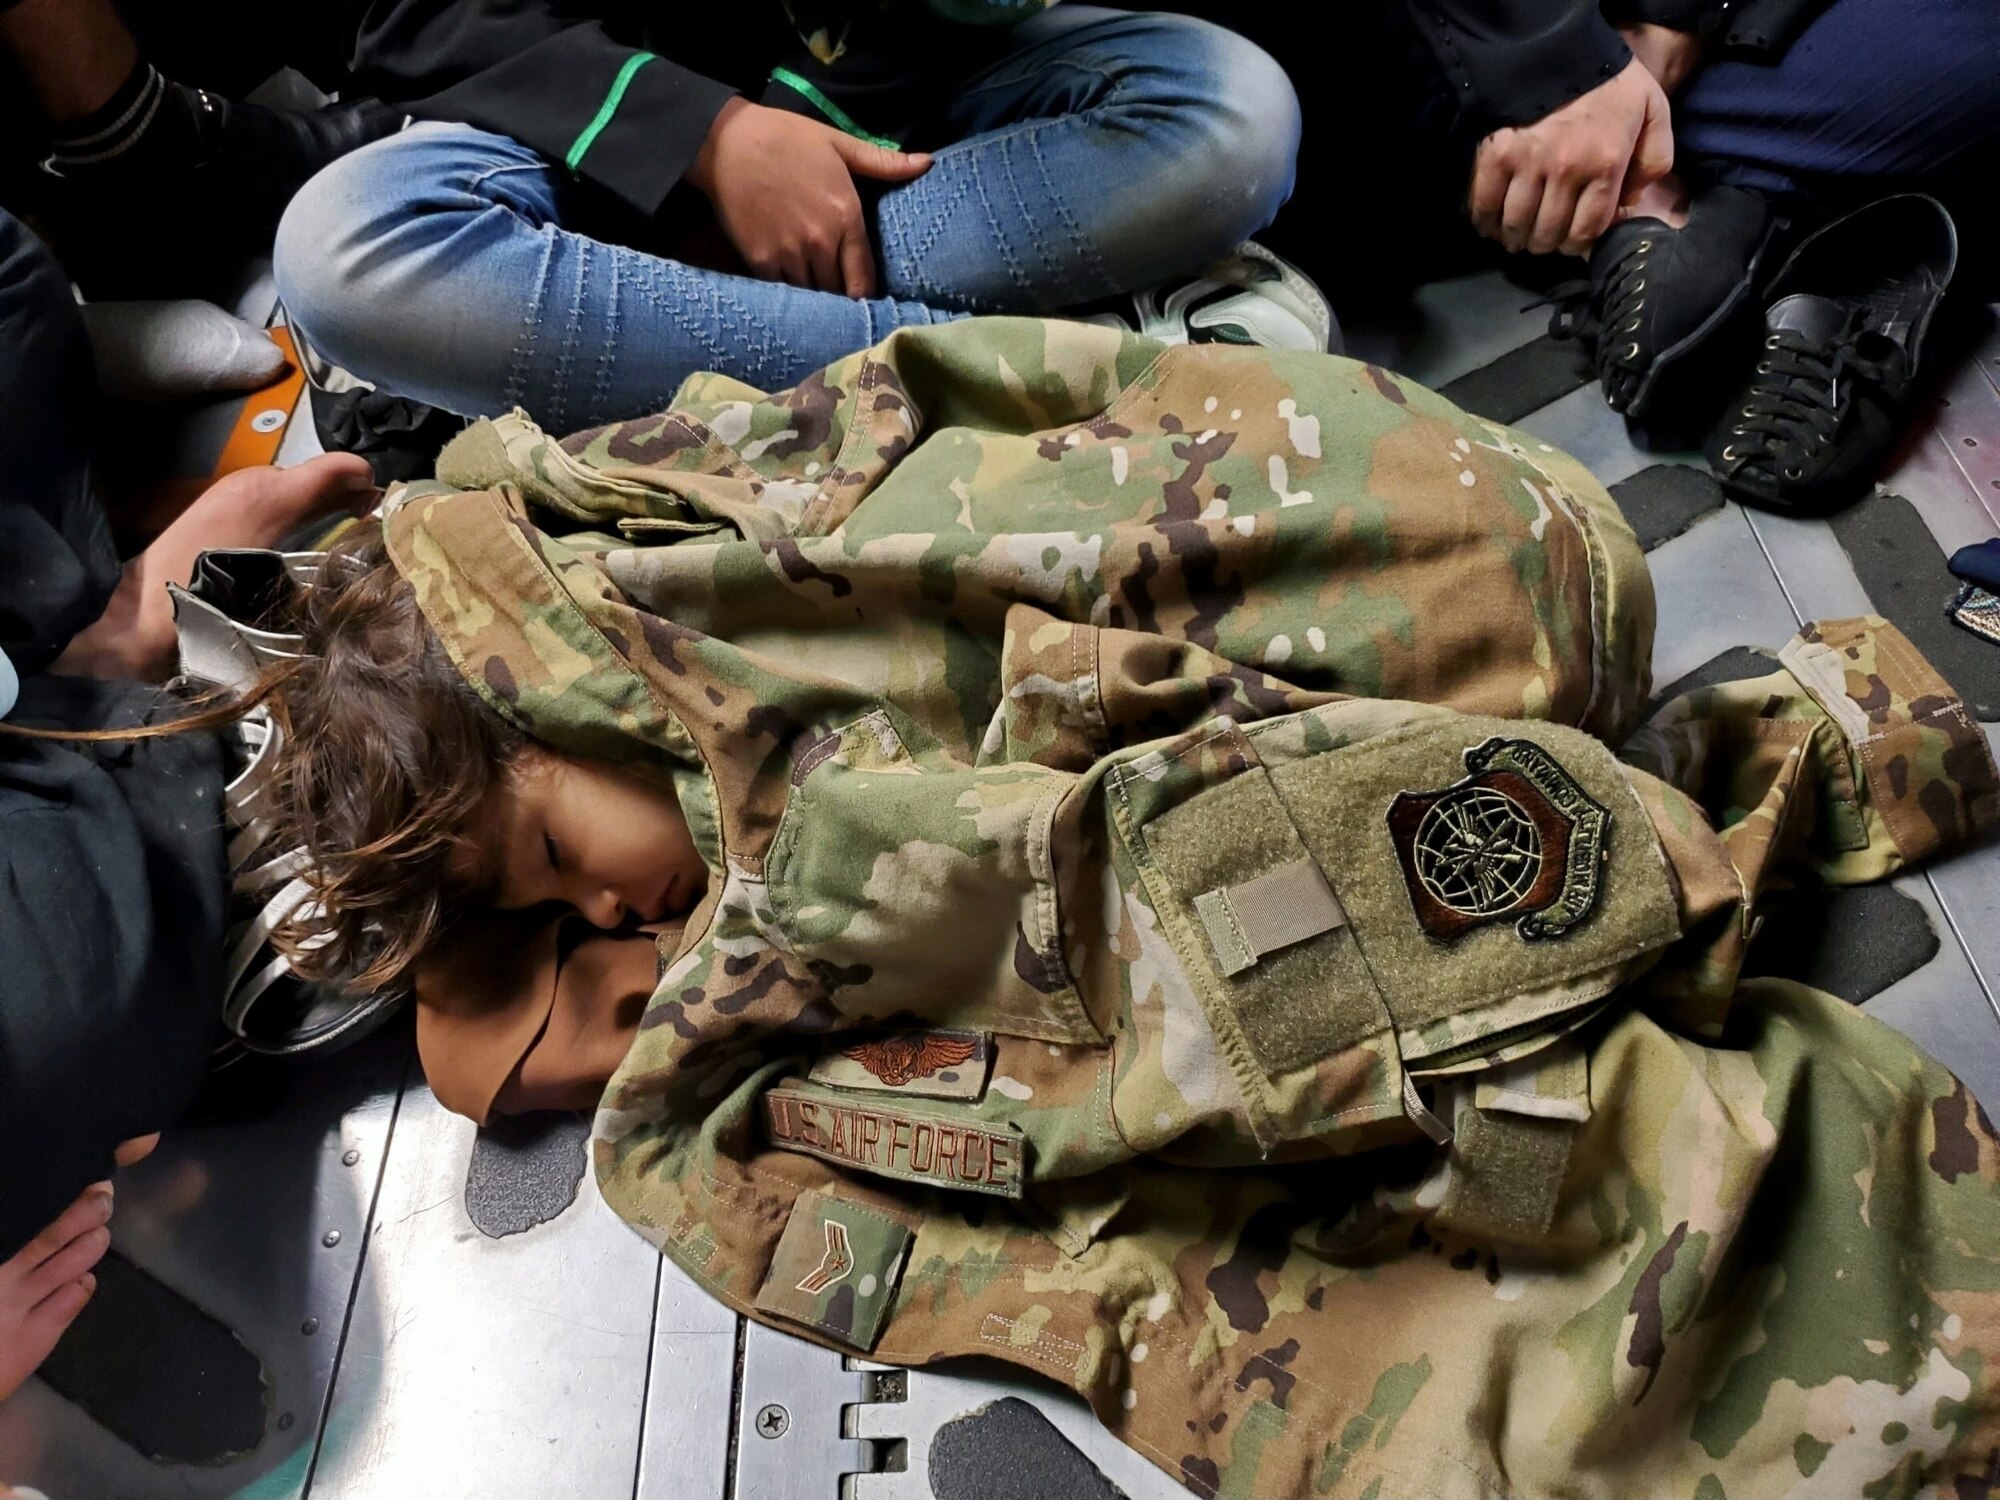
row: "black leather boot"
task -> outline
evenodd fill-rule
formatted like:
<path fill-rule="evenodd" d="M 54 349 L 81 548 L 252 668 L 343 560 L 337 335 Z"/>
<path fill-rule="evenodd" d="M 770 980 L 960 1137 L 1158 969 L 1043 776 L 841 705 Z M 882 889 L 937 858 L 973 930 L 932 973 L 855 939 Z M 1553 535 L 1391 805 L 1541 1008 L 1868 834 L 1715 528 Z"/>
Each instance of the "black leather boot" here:
<path fill-rule="evenodd" d="M 1589 340 L 1608 405 L 1637 422 L 1653 416 L 1674 369 L 1725 327 L 1751 294 L 1757 266 L 1778 221 L 1767 198 L 1745 189 L 1713 186 L 1694 197 L 1686 225 L 1677 229 L 1652 216 L 1627 220 L 1601 236 L 1591 254 L 1589 286 L 1572 285 L 1551 322 L 1551 334 Z"/>
<path fill-rule="evenodd" d="M 1821 229 L 1798 247 L 1769 288 L 1764 340 L 1753 374 L 1712 437 L 1707 454 L 1726 491 L 1743 503 L 1787 514 L 1821 516 L 1846 505 L 1863 492 L 1896 440 L 1921 361 L 1925 337 L 1957 267 L 1957 235 L 1952 219 L 1940 203 L 1926 195 L 1904 194 L 1877 201 Z"/>
<path fill-rule="evenodd" d="M 404 118 L 401 112 L 373 99 L 337 102 L 307 111 L 277 109 L 228 100 L 210 92 L 170 82 L 166 86 L 193 118 L 196 153 L 188 165 L 232 177 L 239 187 L 281 207 L 320 168 L 360 146 L 395 132 Z"/>
<path fill-rule="evenodd" d="M 310 176 L 341 155 L 401 128 L 402 113 L 373 99 L 335 103 L 305 112 L 245 104 L 155 76 L 135 106 L 137 125 L 113 143 L 116 149 L 60 148 L 45 165 L 53 181 L 49 212 L 67 271 L 93 298 L 195 295 L 210 290 L 213 279 L 250 256 L 268 252 L 274 228 L 289 199 Z"/>

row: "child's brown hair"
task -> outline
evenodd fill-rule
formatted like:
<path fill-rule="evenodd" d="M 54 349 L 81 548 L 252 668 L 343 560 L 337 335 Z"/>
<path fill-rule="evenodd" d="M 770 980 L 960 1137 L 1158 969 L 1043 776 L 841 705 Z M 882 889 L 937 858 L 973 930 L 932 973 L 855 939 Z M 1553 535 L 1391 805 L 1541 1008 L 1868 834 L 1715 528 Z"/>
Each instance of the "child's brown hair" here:
<path fill-rule="evenodd" d="M 263 703 L 282 737 L 260 811 L 271 820 L 266 850 L 305 849 L 309 864 L 300 874 L 313 898 L 273 933 L 273 942 L 301 975 L 373 991 L 398 979 L 424 953 L 458 909 L 478 902 L 485 877 L 465 841 L 484 803 L 528 739 L 479 700 L 422 616 L 413 588 L 390 561 L 377 523 L 357 527 L 330 549 L 316 583 L 300 591 L 295 618 L 285 623 L 304 637 L 299 658 L 273 666 L 248 694 L 223 702 L 200 700 L 191 714 L 142 730 L 65 733 L 0 726 L 17 735 L 76 740 L 111 740 L 218 727 Z"/>

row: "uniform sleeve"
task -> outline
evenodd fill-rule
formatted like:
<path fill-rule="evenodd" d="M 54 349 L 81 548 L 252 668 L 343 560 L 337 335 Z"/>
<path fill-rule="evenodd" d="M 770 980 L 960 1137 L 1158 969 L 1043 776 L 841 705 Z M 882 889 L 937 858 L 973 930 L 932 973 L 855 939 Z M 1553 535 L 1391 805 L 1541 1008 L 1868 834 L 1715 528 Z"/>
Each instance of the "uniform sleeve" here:
<path fill-rule="evenodd" d="M 1604 14 L 1615 25 L 1650 24 L 1690 33 L 1699 33 L 1712 26 L 1728 8 L 1714 0 L 1612 0 L 1604 6 Z"/>
<path fill-rule="evenodd" d="M 1409 0 L 1412 17 L 1449 79 L 1463 115 L 1485 131 L 1532 123 L 1602 84 L 1624 68 L 1632 56 L 1617 32 L 1601 15 L 1596 0 Z"/>
<path fill-rule="evenodd" d="M 615 41 L 600 22 L 567 20 L 548 4 L 481 5 L 462 0 L 404 0 L 374 5 L 356 34 L 350 65 L 359 85 L 405 107 L 419 118 L 459 122 L 511 137 L 612 194 L 644 216 L 652 216 L 693 163 L 719 110 L 736 91 L 670 60 Z"/>
<path fill-rule="evenodd" d="M 208 1068 L 218 1028 L 226 883 L 221 802 L 224 757 L 217 739 L 194 733 L 102 747 L 36 740 L 0 742 L 0 949 L 7 971 L 0 993 L 0 1240 L 0 1259 L 10 1255 L 89 1184 L 109 1175 L 117 1143 L 170 1125 L 188 1104 Z M 41 675 L 25 680 L 14 721 L 34 728 L 127 727 L 159 703 L 149 686 Z"/>
<path fill-rule="evenodd" d="M 1754 897 L 1787 863 L 1831 884 L 1856 884 L 1884 878 L 1921 861 L 1965 846 L 1986 833 L 2000 816 L 2000 783 L 1986 740 L 1958 695 L 1899 630 L 1881 618 L 1865 617 L 1811 624 L 1780 652 L 1778 673 L 1694 691 L 1664 705 L 1625 747 L 1622 757 L 1700 804 L 1721 835 L 1746 892 Z"/>
<path fill-rule="evenodd" d="M 1827 7 L 1828 0 L 1703 0 L 1608 0 L 1603 11 L 1614 25 L 1648 23 L 1706 36 L 1711 46 L 1722 48 L 1734 55 L 1770 60 L 1782 55 L 1805 28 Z"/>

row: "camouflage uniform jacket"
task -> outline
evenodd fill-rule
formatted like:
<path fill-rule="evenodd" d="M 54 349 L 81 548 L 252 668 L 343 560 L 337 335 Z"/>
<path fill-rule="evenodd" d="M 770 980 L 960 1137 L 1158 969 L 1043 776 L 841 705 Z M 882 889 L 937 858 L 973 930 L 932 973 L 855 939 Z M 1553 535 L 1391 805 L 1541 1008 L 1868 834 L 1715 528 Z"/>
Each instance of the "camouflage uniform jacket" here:
<path fill-rule="evenodd" d="M 1084 325 L 994 319 L 902 333 L 774 397 L 703 376 L 665 414 L 553 441 L 519 414 L 472 428 L 391 516 L 390 547 L 447 647 L 487 703 L 554 747 L 671 777 L 713 873 L 595 1120 L 595 1165 L 606 1200 L 714 1294 L 744 1313 L 887 1362 L 994 1354 L 1074 1387 L 1118 1434 L 1203 1495 L 1830 1494 L 1983 1485 L 1993 1472 L 2000 1235 L 1995 1139 L 1962 1087 L 1898 1035 L 1816 991 L 1735 977 L 1762 889 L 1779 879 L 1872 880 L 1975 833 L 1995 812 L 1994 766 L 1952 691 L 1879 620 L 1807 628 L 1770 677 L 1677 699 L 1640 727 L 1653 611 L 1645 563 L 1608 496 L 1575 461 L 1377 368 L 1341 359 L 1162 346 Z"/>

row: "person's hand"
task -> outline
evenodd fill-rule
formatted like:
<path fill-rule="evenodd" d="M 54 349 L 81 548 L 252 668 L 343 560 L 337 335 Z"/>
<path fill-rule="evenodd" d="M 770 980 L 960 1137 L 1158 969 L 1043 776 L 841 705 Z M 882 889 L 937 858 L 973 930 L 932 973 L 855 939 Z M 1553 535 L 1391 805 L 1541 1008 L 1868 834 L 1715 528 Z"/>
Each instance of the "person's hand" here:
<path fill-rule="evenodd" d="M 1618 75 L 1533 124 L 1496 130 L 1481 143 L 1475 161 L 1468 206 L 1475 229 L 1513 251 L 1582 253 L 1614 223 L 1620 205 L 1672 170 L 1674 149 L 1666 93 L 1636 57 Z"/>
<path fill-rule="evenodd" d="M 872 252 L 854 176 L 901 184 L 919 176 L 931 166 L 928 154 L 892 152 L 796 114 L 735 99 L 724 105 L 687 176 L 709 198 L 721 228 L 751 271 L 763 278 L 859 298 L 872 295 L 875 282 Z"/>
<path fill-rule="evenodd" d="M 111 1238 L 108 1227 L 114 1200 L 110 1181 L 93 1184 L 49 1226 L 0 1265 L 0 1402 L 13 1394 L 34 1372 L 93 1295 L 97 1285 L 93 1269 L 109 1247 Z"/>
<path fill-rule="evenodd" d="M 1637 23 L 1618 28 L 1634 57 L 1656 81 L 1664 92 L 1671 96 L 1695 69 L 1700 61 L 1701 39 L 1696 34 L 1650 23 Z"/>

